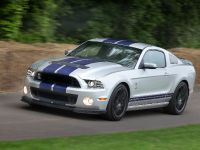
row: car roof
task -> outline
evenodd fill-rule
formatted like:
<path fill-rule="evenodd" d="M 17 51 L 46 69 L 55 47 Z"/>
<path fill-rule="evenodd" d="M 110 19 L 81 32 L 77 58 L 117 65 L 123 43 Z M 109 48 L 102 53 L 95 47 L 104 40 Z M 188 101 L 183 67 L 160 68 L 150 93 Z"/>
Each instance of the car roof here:
<path fill-rule="evenodd" d="M 90 41 L 98 42 L 107 43 L 111 43 L 113 44 L 126 46 L 140 49 L 142 50 L 148 47 L 152 47 L 160 49 L 162 48 L 155 46 L 149 44 L 137 42 L 132 40 L 122 39 L 106 38 L 94 38 L 96 39 L 87 40 Z"/>

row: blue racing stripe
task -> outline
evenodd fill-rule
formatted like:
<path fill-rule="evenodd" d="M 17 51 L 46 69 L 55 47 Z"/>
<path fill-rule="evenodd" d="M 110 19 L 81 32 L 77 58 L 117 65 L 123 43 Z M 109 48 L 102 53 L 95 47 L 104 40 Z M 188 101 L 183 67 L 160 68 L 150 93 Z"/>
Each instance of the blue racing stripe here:
<path fill-rule="evenodd" d="M 128 46 L 134 43 L 135 42 L 130 40 L 126 40 L 114 39 L 110 38 L 105 40 L 102 42 L 107 43 L 111 43 L 121 45 Z"/>
<path fill-rule="evenodd" d="M 47 67 L 43 69 L 43 72 L 52 73 L 53 73 L 59 68 L 63 65 L 62 64 L 54 63 L 51 64 L 47 66 Z M 72 57 L 74 58 L 69 58 L 58 61 L 56 62 L 72 62 L 80 59 L 81 58 L 76 58 Z"/>
<path fill-rule="evenodd" d="M 72 57 L 73 58 L 68 58 L 54 61 L 52 61 L 53 64 L 57 64 L 66 63 L 64 62 L 70 63 L 74 61 L 80 60 L 80 58 L 76 58 Z"/>
<path fill-rule="evenodd" d="M 78 60 L 80 60 L 80 58 L 79 58 L 71 57 L 73 58 L 68 58 L 60 61 L 64 62 L 72 62 Z"/>
<path fill-rule="evenodd" d="M 123 41 L 119 41 L 117 44 L 121 45 L 128 46 L 134 43 L 133 41 L 129 40 L 121 40 Z"/>
<path fill-rule="evenodd" d="M 64 75 L 68 75 L 72 72 L 78 68 L 71 66 L 66 66 L 64 67 L 57 71 L 59 72 L 56 73 Z"/>
<path fill-rule="evenodd" d="M 62 93 L 66 93 L 66 88 L 68 87 L 62 86 L 55 84 L 53 88 L 53 91 Z"/>
<path fill-rule="evenodd" d="M 68 75 L 77 69 L 78 69 L 78 68 L 71 66 L 66 66 L 62 68 L 57 72 L 59 74 Z M 84 59 L 79 61 L 73 63 L 75 64 L 82 65 L 86 65 L 98 62 L 101 62 L 93 59 Z"/>
<path fill-rule="evenodd" d="M 51 73 L 58 69 L 58 68 L 62 66 L 63 65 L 57 64 L 52 64 L 48 65 L 45 69 L 44 67 L 43 72 L 46 72 Z"/>
<path fill-rule="evenodd" d="M 41 82 L 39 86 L 39 88 L 47 90 L 51 90 L 51 88 L 52 84 L 50 83 Z"/>
<path fill-rule="evenodd" d="M 114 43 L 121 40 L 117 39 L 112 39 L 110 38 L 105 40 L 102 42 L 109 43 Z"/>
<path fill-rule="evenodd" d="M 44 68 L 42 72 L 51 73 L 55 73 L 56 70 L 63 66 L 62 64 L 53 63 L 49 65 L 45 68 Z M 72 72 L 77 69 L 76 67 L 66 66 L 62 68 L 56 73 L 67 75 L 68 75 Z M 49 90 L 51 90 L 51 86 L 55 83 L 47 83 L 41 82 L 39 86 L 39 88 Z M 54 89 L 59 92 L 59 91 L 61 92 L 65 92 L 66 88 L 67 87 L 63 87 L 61 86 L 55 85 L 53 89 Z M 77 58 L 71 57 L 73 58 L 68 58 L 60 61 L 72 62 L 80 59 L 81 58 Z"/>

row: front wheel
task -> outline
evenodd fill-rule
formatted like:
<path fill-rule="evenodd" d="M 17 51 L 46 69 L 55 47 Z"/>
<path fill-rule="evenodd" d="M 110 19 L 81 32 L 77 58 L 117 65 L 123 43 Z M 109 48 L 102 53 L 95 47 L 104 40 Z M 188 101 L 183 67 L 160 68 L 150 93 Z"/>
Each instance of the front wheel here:
<path fill-rule="evenodd" d="M 124 115 L 126 111 L 128 103 L 129 96 L 128 95 L 128 91 L 126 87 L 122 84 L 121 84 L 117 86 L 114 90 L 109 101 L 107 108 L 106 116 L 108 120 L 115 121 L 117 121 L 121 119 Z"/>
<path fill-rule="evenodd" d="M 182 114 L 186 106 L 189 95 L 189 91 L 188 86 L 185 82 L 181 82 L 177 87 L 173 95 L 171 100 L 170 101 L 169 105 L 166 107 L 166 111 L 171 114 L 177 115 Z"/>

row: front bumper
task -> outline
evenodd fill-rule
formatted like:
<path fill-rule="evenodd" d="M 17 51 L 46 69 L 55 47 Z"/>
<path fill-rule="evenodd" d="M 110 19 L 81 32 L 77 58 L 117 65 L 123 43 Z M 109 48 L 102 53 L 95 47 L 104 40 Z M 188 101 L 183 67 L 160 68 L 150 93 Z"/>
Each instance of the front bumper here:
<path fill-rule="evenodd" d="M 65 93 L 66 94 L 73 94 L 78 96 L 75 104 L 58 104 L 56 99 L 51 98 L 51 99 L 41 97 L 37 97 L 32 94 L 31 91 L 31 87 L 35 88 L 40 89 L 40 82 L 36 81 L 29 77 L 27 77 L 26 76 L 25 85 L 27 88 L 27 93 L 22 97 L 22 101 L 31 104 L 36 104 L 51 107 L 58 108 L 66 110 L 70 110 L 74 112 L 90 114 L 98 114 L 105 113 L 106 111 L 107 106 L 108 102 L 108 98 L 106 101 L 101 101 L 97 98 L 103 97 L 107 97 L 108 93 L 105 89 L 95 89 L 77 88 L 73 88 L 67 87 Z M 90 106 L 85 105 L 83 102 L 83 100 L 85 97 L 89 97 L 93 99 L 94 101 L 92 105 Z"/>
<path fill-rule="evenodd" d="M 49 107 L 56 108 L 65 110 L 72 111 L 77 113 L 92 114 L 103 114 L 107 112 L 103 110 L 99 110 L 98 108 L 94 109 L 96 108 L 80 108 L 72 106 L 57 105 L 55 104 L 49 103 L 39 100 L 31 98 L 26 96 L 22 96 L 21 101 L 25 102 L 29 104 L 33 104 Z"/>

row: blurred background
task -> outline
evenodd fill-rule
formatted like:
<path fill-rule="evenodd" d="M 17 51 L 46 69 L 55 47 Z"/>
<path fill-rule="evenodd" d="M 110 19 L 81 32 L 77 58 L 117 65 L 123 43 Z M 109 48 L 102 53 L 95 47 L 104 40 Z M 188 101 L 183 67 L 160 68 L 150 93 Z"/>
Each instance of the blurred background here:
<path fill-rule="evenodd" d="M 197 83 L 200 83 L 200 0 L 111 0 L 103 0 L 99 1 L 83 0 L 0 0 L 0 87 L 0 91 L 16 91 L 22 88 L 26 71 L 30 64 L 39 59 L 50 57 L 63 56 L 65 49 L 72 49 L 82 42 L 92 38 L 104 38 L 109 37 L 123 39 L 130 39 L 163 47 L 173 52 L 180 57 L 188 59 L 192 61 L 197 71 Z"/>
<path fill-rule="evenodd" d="M 101 37 L 108 37 L 132 39 L 153 44 L 167 48 L 174 47 L 200 47 L 200 0 L 128 0 L 103 0 L 99 1 L 83 0 L 0 0 L 0 39 L 7 40 L 12 40 L 31 43 L 34 42 L 54 42 L 79 43 L 92 38 Z"/>

